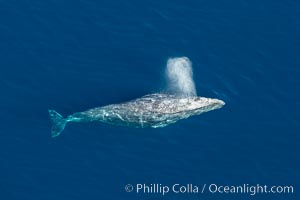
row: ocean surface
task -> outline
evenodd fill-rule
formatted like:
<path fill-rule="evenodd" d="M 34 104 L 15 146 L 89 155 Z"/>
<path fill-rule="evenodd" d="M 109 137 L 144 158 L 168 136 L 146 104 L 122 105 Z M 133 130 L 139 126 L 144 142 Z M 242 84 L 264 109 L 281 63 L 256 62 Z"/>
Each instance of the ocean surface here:
<path fill-rule="evenodd" d="M 71 1 L 43 0 L 0 0 L 0 176 L 0 200 L 71 200 L 182 199 L 186 200 L 205 199 L 299 199 L 300 181 L 300 92 L 300 2 L 295 0 L 243 0 L 221 1 L 188 0 L 132 1 L 119 0 L 113 1 L 77 0 Z M 60 137 L 50 138 L 51 123 L 47 109 L 55 109 L 64 116 L 98 106 L 127 101 L 148 94 L 162 91 L 166 88 L 165 69 L 168 58 L 186 56 L 192 61 L 197 95 L 221 99 L 227 103 L 223 108 L 184 120 L 161 129 L 140 129 L 113 126 L 102 123 L 69 123 Z M 214 184 L 226 186 L 249 184 L 254 185 L 283 186 L 290 185 L 294 187 L 294 194 L 225 194 L 211 193 L 207 190 L 202 194 L 154 194 L 126 192 L 124 188 L 128 184 L 154 184 L 171 185 L 177 183 L 182 185 L 191 184 L 200 186 Z"/>

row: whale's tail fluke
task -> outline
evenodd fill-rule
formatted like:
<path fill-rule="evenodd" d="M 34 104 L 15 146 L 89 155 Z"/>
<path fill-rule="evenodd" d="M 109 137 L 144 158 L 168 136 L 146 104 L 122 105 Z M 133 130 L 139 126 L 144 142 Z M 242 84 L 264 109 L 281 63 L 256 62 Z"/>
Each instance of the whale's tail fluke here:
<path fill-rule="evenodd" d="M 61 133 L 64 129 L 67 122 L 69 122 L 58 113 L 54 110 L 49 110 L 49 112 L 50 118 L 52 122 L 51 135 L 53 137 L 55 137 L 61 134 Z"/>

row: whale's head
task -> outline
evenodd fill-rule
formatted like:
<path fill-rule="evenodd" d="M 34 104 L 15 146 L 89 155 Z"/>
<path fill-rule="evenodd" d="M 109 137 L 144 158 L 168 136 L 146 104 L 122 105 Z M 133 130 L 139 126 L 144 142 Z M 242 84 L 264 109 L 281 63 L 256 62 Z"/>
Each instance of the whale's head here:
<path fill-rule="evenodd" d="M 202 97 L 194 97 L 189 99 L 190 106 L 188 106 L 192 109 L 199 109 L 205 112 L 221 108 L 222 107 L 225 105 L 225 102 L 221 100 L 212 98 Z"/>
<path fill-rule="evenodd" d="M 195 102 L 202 104 L 206 104 L 211 105 L 219 106 L 221 107 L 225 105 L 225 102 L 221 100 L 213 98 L 201 97 L 195 97 Z"/>
<path fill-rule="evenodd" d="M 157 113 L 165 113 L 169 114 L 185 113 L 189 115 L 199 114 L 203 112 L 207 112 L 213 110 L 218 109 L 224 106 L 225 102 L 221 100 L 217 99 L 203 97 L 191 96 L 182 96 L 169 94 L 159 93 L 155 93 L 153 94 L 147 95 L 137 100 L 131 102 L 136 108 L 139 104 L 138 108 L 141 109 L 146 110 Z"/>

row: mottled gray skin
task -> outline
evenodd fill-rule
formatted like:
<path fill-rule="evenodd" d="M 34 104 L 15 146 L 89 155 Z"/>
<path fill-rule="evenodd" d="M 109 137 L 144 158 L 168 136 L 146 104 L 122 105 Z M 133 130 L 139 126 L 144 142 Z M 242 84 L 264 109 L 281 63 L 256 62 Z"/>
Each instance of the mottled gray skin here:
<path fill-rule="evenodd" d="M 52 133 L 52 137 L 58 136 L 63 130 L 67 122 L 87 122 L 98 121 L 115 125 L 129 126 L 139 128 L 151 127 L 154 128 L 163 127 L 176 122 L 176 121 L 206 112 L 220 108 L 226 104 L 222 100 L 200 97 L 189 97 L 164 94 L 150 94 L 128 102 L 117 104 L 113 104 L 88 110 L 83 112 L 79 112 L 64 118 L 53 110 L 49 110 L 50 115 L 53 122 Z"/>

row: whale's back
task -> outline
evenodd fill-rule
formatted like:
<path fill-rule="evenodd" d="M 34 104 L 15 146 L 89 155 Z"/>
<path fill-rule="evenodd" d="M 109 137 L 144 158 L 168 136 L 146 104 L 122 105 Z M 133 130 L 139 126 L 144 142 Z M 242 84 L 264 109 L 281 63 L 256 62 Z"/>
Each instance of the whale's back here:
<path fill-rule="evenodd" d="M 197 115 L 212 110 L 220 108 L 224 105 L 224 102 L 220 100 L 202 97 L 187 97 L 164 94 L 150 94 L 142 97 L 131 101 L 119 104 L 114 104 L 102 107 L 101 111 L 105 117 L 103 117 L 103 121 L 109 123 L 123 125 L 130 125 L 136 127 L 162 127 L 175 122 L 181 119 L 187 118 L 193 115 Z"/>
<path fill-rule="evenodd" d="M 224 105 L 223 101 L 216 99 L 201 97 L 189 97 L 172 95 L 164 94 L 150 94 L 152 95 L 147 95 L 140 98 L 123 104 L 126 108 L 130 108 L 136 112 L 144 112 L 146 111 L 155 113 L 168 114 L 172 114 L 182 112 L 186 112 L 195 110 L 200 109 L 208 109 L 213 107 L 217 107 L 215 109 Z"/>

